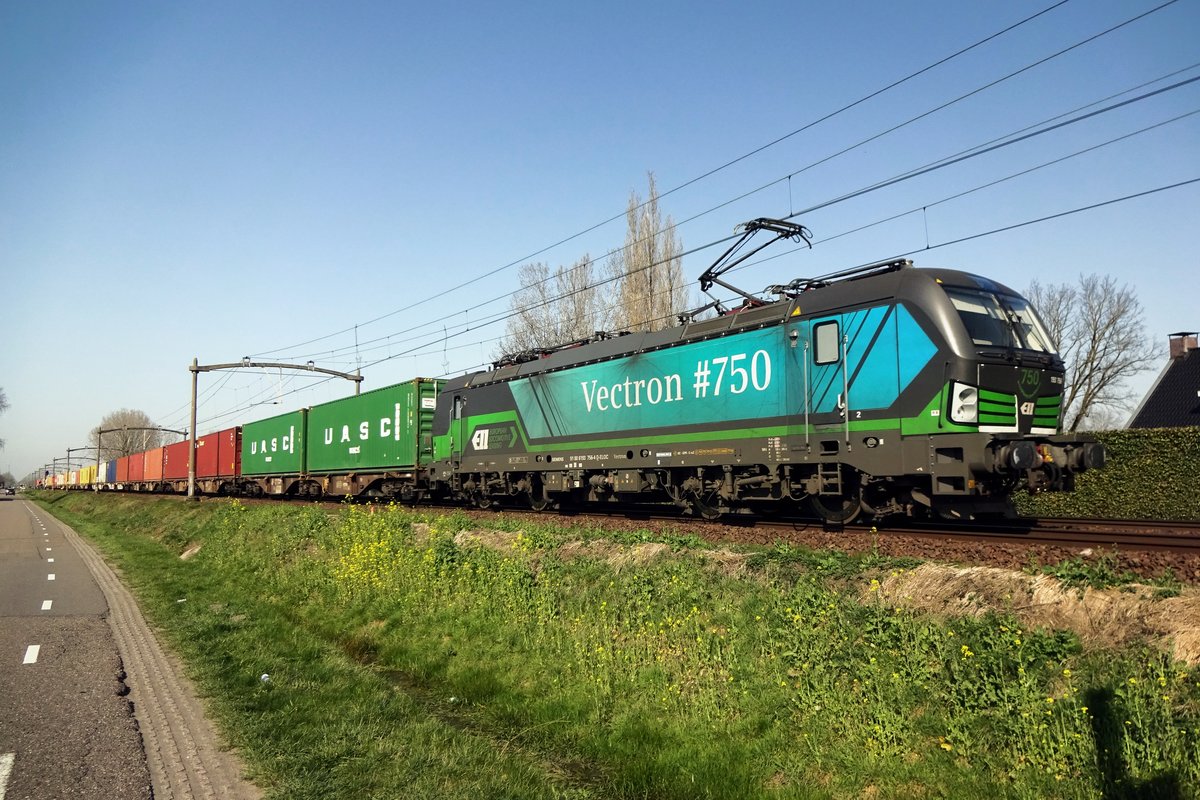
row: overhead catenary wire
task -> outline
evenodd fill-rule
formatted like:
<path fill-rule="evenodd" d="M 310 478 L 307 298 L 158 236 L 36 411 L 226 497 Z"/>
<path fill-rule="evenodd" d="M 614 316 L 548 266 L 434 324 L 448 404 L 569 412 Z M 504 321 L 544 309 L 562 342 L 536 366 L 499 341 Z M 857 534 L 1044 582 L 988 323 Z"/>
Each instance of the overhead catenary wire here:
<path fill-rule="evenodd" d="M 928 209 L 997 185 L 1099 149 L 1189 118 L 1200 113 L 1200 109 L 1196 109 L 1068 154 L 944 197 L 939 199 L 839 233 L 814 239 L 813 245 L 825 243 L 919 212 L 924 212 Z M 763 258 L 754 263 L 761 263 L 795 251 L 789 251 L 784 253 Z M 928 240 L 928 232 L 926 227 L 926 237 Z"/>
<path fill-rule="evenodd" d="M 862 263 L 849 269 L 863 268 L 883 261 L 897 259 L 990 236 L 1092 210 L 1194 184 L 1200 183 L 1200 177 L 1190 179 L 1124 196 L 1013 224 L 926 246 L 926 247 L 899 253 L 884 259 L 874 259 Z M 490 366 L 487 362 L 456 371 L 463 374 Z M 814 241 L 814 246 L 820 242 Z"/>
<path fill-rule="evenodd" d="M 789 215 L 790 219 L 889 187 L 1019 143 L 1087 120 L 1186 86 L 1200 81 L 1200 75 L 1174 83 L 1098 109 L 1050 124 L 1054 120 L 1061 120 L 1062 117 L 1096 105 L 1098 101 L 1078 108 L 1074 111 L 1053 116 L 1042 122 L 1022 129 L 950 156 L 942 158 L 850 192 L 825 200 Z M 370 341 L 374 343 L 398 336 L 402 336 L 438 324 L 444 324 L 444 319 L 421 323 Z M 680 258 L 730 240 L 735 237 L 726 237 L 678 254 Z M 497 312 L 490 317 L 484 317 L 480 323 L 467 329 L 477 328 L 512 316 L 502 312 Z M 492 299 L 489 303 L 498 301 L 516 294 L 519 289 Z M 619 279 L 620 276 L 613 276 L 596 284 L 600 286 Z M 564 299 L 568 295 L 548 298 L 547 302 Z M 782 178 L 754 190 L 757 191 L 779 182 Z M 1168 74 L 1174 75 L 1200 65 L 1196 65 Z M 1112 96 L 1119 96 L 1135 89 L 1130 89 Z M 546 302 L 541 302 L 531 308 L 543 306 Z M 700 214 L 707 214 L 721 205 Z M 1149 82 L 1153 83 L 1164 78 Z M 1138 88 L 1147 84 L 1140 84 Z M 604 257 L 596 260 L 601 261 Z"/>
<path fill-rule="evenodd" d="M 1026 133 L 980 149 L 976 149 L 957 157 L 939 161 L 925 167 L 916 169 L 894 178 L 871 185 L 809 207 L 794 213 L 793 217 L 802 215 L 900 183 L 962 162 L 1054 131 L 1159 95 L 1200 81 L 1200 76 L 1196 76 L 1091 112 Z"/>
<path fill-rule="evenodd" d="M 887 258 L 902 258 L 922 252 L 965 242 L 1096 209 L 1199 183 L 1200 177 L 1197 177 L 1134 193 L 1044 216 L 933 244 L 927 247 L 896 254 Z M 364 365 L 364 369 L 407 355 L 415 351 L 417 347 Z M 455 333 L 449 333 L 445 339 L 452 339 L 475 329 L 471 328 Z M 327 377 L 316 380 L 315 386 L 335 379 Z M 876 263 L 881 259 L 873 259 L 858 266 L 865 266 Z M 302 390 L 296 389 L 281 396 L 295 393 Z"/>
<path fill-rule="evenodd" d="M 1030 128 L 1075 112 L 1066 112 L 1002 137 L 877 183 L 791 213 L 784 218 L 791 219 L 952 165 L 1085 120 L 1196 82 L 1200 77 L 1185 80 L 1065 121 L 1027 133 Z M 666 230 L 672 230 L 774 186 L 831 159 L 849 152 L 864 144 L 928 116 L 1048 61 L 1096 40 L 1173 4 L 1179 0 L 1168 0 L 1154 8 L 1130 18 L 986 84 L 870 137 L 840 151 L 716 205 L 676 223 Z M 371 343 L 437 324 L 431 321 L 367 341 Z M 1193 65 L 1108 97 L 1114 97 L 1195 68 Z M 640 241 L 615 249 L 595 260 L 603 261 L 617 252 L 639 244 Z M 519 290 L 491 299 L 489 303 L 514 295 Z M 1096 105 L 1101 100 L 1079 107 L 1076 111 Z M 468 313 L 466 309 L 454 313 Z"/>
<path fill-rule="evenodd" d="M 919 69 L 836 109 L 773 140 L 682 183 L 660 194 L 660 198 L 670 195 L 727 169 L 844 113 L 1011 32 L 1066 4 L 1069 0 L 1059 0 L 1054 3 Z M 268 349 L 255 354 L 255 358 L 284 352 L 348 333 L 360 326 L 364 327 L 394 316 L 471 285 L 508 269 L 530 261 L 545 253 L 625 217 L 626 211 L 614 215 L 518 259 L 509 262 L 436 294 L 387 313 L 332 333 L 287 346 Z M 635 207 L 638 211 L 647 204 L 648 200 Z M 1177 1 L 1169 0 L 1164 6 Z"/>

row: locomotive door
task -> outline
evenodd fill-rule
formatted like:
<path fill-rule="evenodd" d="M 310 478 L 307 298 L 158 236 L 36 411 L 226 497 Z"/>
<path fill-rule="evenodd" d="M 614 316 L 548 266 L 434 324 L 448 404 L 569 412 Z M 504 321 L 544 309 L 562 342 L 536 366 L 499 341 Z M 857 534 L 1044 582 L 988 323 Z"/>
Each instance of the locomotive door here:
<path fill-rule="evenodd" d="M 459 395 L 455 395 L 453 400 L 450 427 L 451 436 L 450 455 L 453 466 L 456 471 L 461 467 L 462 454 L 465 448 L 467 437 L 467 422 L 465 412 L 465 399 Z"/>
<path fill-rule="evenodd" d="M 819 442 L 818 452 L 824 455 L 836 455 L 851 449 L 851 430 L 878 431 L 873 426 L 895 406 L 899 396 L 901 381 L 901 362 L 912 360 L 907 351 L 919 349 L 919 344 L 901 349 L 898 333 L 898 307 L 891 303 L 868 306 L 812 322 L 809 393 L 812 434 Z"/>
<path fill-rule="evenodd" d="M 809 353 L 806 365 L 808 372 L 806 405 L 813 436 L 817 443 L 817 453 L 824 455 L 835 455 L 841 450 L 844 438 L 848 444 L 848 373 L 846 359 L 846 339 L 839 316 L 815 321 L 811 324 Z"/>

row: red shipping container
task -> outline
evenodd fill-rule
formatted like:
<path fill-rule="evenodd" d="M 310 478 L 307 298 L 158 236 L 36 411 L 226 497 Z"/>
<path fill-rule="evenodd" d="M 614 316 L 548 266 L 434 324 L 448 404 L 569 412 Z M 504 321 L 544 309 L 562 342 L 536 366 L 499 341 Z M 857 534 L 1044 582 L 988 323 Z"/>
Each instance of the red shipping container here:
<path fill-rule="evenodd" d="M 145 452 L 132 454 L 129 458 L 129 481 L 133 483 L 139 483 L 144 480 L 145 472 Z"/>
<path fill-rule="evenodd" d="M 218 472 L 221 477 L 230 477 L 240 475 L 241 450 L 241 427 L 236 427 L 222 431 L 218 434 L 219 444 L 218 451 L 219 455 Z"/>
<path fill-rule="evenodd" d="M 129 475 L 130 471 L 130 456 L 124 456 L 117 459 L 117 474 L 116 478 L 117 482 L 122 483 L 128 482 L 130 479 Z"/>
<path fill-rule="evenodd" d="M 188 469 L 189 451 L 191 443 L 190 438 L 177 443 L 169 445 L 163 448 L 163 479 L 168 481 L 177 480 L 186 480 L 188 476 Z"/>
<path fill-rule="evenodd" d="M 163 456 L 164 448 L 161 447 L 145 452 L 145 459 L 144 480 L 149 481 L 161 481 L 163 478 Z"/>
<path fill-rule="evenodd" d="M 197 440 L 196 461 L 196 474 L 198 478 L 231 477 L 240 474 L 238 468 L 241 456 L 240 427 L 225 430 L 202 437 Z"/>
<path fill-rule="evenodd" d="M 216 477 L 218 473 L 217 468 L 219 460 L 218 434 L 208 434 L 197 439 L 196 446 L 196 478 L 207 478 Z"/>

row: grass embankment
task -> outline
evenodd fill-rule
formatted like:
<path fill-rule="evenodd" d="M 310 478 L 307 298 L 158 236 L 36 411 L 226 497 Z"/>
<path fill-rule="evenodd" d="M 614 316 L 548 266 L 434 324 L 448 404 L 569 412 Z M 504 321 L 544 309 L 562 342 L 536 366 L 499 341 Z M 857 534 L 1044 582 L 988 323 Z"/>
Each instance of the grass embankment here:
<path fill-rule="evenodd" d="M 493 531 L 455 536 L 479 525 L 457 515 L 351 507 L 332 513 L 322 508 L 77 494 L 43 496 L 39 501 L 98 544 L 138 593 L 145 611 L 179 649 L 224 729 L 270 796 L 284 798 L 450 797 L 680 798 L 1193 797 L 1200 780 L 1200 679 L 1148 648 L 1091 654 L 1065 633 L 1024 630 L 1015 618 L 937 619 L 877 601 L 879 580 L 909 565 L 778 547 L 735 563 L 691 540 L 674 539 L 667 554 L 633 541 L 600 542 L 601 533 L 547 527 L 506 533 L 499 514 Z"/>

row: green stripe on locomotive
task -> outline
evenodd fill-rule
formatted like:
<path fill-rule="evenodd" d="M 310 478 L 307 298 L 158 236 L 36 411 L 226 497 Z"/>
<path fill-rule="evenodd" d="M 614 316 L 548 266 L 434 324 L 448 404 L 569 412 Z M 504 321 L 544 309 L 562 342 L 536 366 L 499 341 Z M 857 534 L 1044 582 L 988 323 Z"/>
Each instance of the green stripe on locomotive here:
<path fill-rule="evenodd" d="M 759 424 L 709 423 L 698 429 L 682 420 L 652 434 L 637 433 L 637 444 L 649 446 L 776 437 L 827 436 L 845 428 L 844 424 L 803 424 L 803 414 L 771 419 L 753 420 Z M 464 441 L 471 442 L 478 430 L 498 431 L 502 434 L 489 436 L 489 450 L 511 450 L 535 453 L 549 452 L 567 446 L 579 449 L 602 449 L 628 446 L 631 433 L 627 431 L 612 432 L 610 436 L 580 434 L 533 441 L 516 410 L 467 416 L 465 421 Z M 981 412 L 981 423 L 960 423 L 952 421 L 947 412 L 947 398 L 952 390 L 949 383 L 939 389 L 917 413 L 900 417 L 866 414 L 863 419 L 851 420 L 848 427 L 851 434 L 900 434 L 906 436 L 949 434 L 978 431 L 981 425 L 987 425 Z M 1034 425 L 1053 428 L 1057 423 L 1057 414 L 1061 404 L 1061 395 L 1038 399 L 1038 409 L 1046 408 L 1048 416 L 1035 416 Z M 451 436 L 439 436 L 434 438 L 438 458 L 448 458 L 451 446 Z M 1015 417 L 1010 415 L 1004 418 L 1015 425 Z"/>
<path fill-rule="evenodd" d="M 1041 397 L 1036 401 L 1032 424 L 1035 428 L 1057 430 L 1060 420 L 1062 401 L 1062 395 L 1057 396 Z"/>
<path fill-rule="evenodd" d="M 1011 393 L 997 392 L 982 388 L 979 392 L 979 425 L 984 426 L 1002 426 L 1011 427 L 1017 425 L 1017 408 L 1016 395 Z"/>
<path fill-rule="evenodd" d="M 501 412 L 468 417 L 465 433 L 466 440 L 474 439 L 478 431 L 512 431 L 511 445 L 514 449 L 535 453 L 556 451 L 568 446 L 576 449 L 624 448 L 629 441 L 627 432 L 620 432 L 609 438 L 575 438 L 538 443 L 530 443 L 516 412 Z M 726 428 L 707 427 L 703 429 L 681 432 L 676 429 L 650 435 L 638 435 L 636 440 L 639 445 L 662 445 L 772 437 L 804 436 L 806 432 L 815 434 L 820 432 L 819 426 L 811 425 L 807 428 L 802 424 L 781 424 L 750 427 Z M 900 418 L 887 417 L 853 421 L 850 425 L 851 433 L 872 433 L 900 431 Z M 440 453 L 449 453 L 451 436 L 439 436 L 434 438 Z M 508 441 L 507 437 L 497 437 L 493 434 L 489 436 L 490 449 L 503 449 L 495 447 L 497 439 Z"/>

